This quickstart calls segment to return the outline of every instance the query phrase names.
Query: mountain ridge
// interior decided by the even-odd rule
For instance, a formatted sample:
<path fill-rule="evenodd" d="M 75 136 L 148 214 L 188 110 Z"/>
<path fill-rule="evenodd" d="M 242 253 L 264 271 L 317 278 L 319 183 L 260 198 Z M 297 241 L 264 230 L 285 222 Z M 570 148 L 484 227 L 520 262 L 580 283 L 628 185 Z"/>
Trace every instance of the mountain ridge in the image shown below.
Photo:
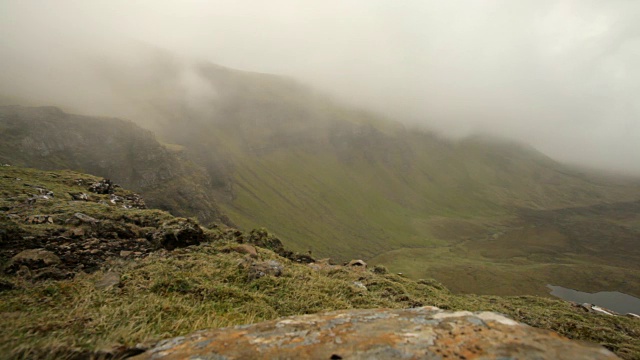
<path fill-rule="evenodd" d="M 420 129 L 411 128 L 364 111 L 350 108 L 288 79 L 236 71 L 213 65 L 196 65 L 187 72 L 198 77 L 198 88 L 203 89 L 196 101 L 188 101 L 189 92 L 181 93 L 179 80 L 184 68 L 163 66 L 163 73 L 146 77 L 164 79 L 168 95 L 141 91 L 136 100 L 155 110 L 143 118 L 165 143 L 176 144 L 205 181 L 193 181 L 194 185 L 205 183 L 206 194 L 232 222 L 245 229 L 267 226 L 295 251 L 345 261 L 353 258 L 382 259 L 395 270 L 408 273 L 417 278 L 430 274 L 442 280 L 456 278 L 462 270 L 454 264 L 467 262 L 477 271 L 489 277 L 473 290 L 507 279 L 500 293 L 542 293 L 547 282 L 559 278 L 551 268 L 569 260 L 575 267 L 569 280 L 575 283 L 585 258 L 571 258 L 571 248 L 555 248 L 550 257 L 524 259 L 525 263 L 533 267 L 548 261 L 549 269 L 537 283 L 520 288 L 516 276 L 491 275 L 491 258 L 479 257 L 468 246 L 500 233 L 518 234 L 518 228 L 535 225 L 520 216 L 520 209 L 555 210 L 640 199 L 640 182 L 634 179 L 600 177 L 565 166 L 526 146 L 480 136 L 454 141 Z M 415 248 L 443 250 L 452 266 L 445 266 L 431 255 L 422 253 L 417 261 L 427 267 L 419 274 L 403 270 L 415 255 Z M 533 238 L 514 239 L 504 246 L 534 250 Z M 139 83 L 123 69 L 121 87 L 131 78 L 133 89 L 144 89 L 155 81 Z M 598 276 L 594 267 L 576 284 L 589 288 L 588 276 Z M 636 218 L 622 225 L 632 233 L 636 231 Z M 626 290 L 640 295 L 640 287 L 635 280 Z M 624 266 L 614 270 L 615 274 L 626 274 L 632 270 Z M 514 258 L 505 266 L 513 270 L 521 260 Z M 456 291 L 465 291 L 461 285 L 448 283 Z M 520 232 L 536 238 L 535 232 Z M 396 254 L 389 262 L 387 254 Z M 611 249 L 613 259 L 618 250 Z M 612 224 L 607 231 L 616 231 Z"/>

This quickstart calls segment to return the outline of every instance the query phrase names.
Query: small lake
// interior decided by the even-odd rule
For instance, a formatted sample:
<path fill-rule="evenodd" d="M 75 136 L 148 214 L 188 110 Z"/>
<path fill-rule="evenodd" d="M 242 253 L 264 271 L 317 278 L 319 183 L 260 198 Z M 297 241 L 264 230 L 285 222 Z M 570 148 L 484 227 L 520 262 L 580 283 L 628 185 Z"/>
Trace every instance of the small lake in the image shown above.
<path fill-rule="evenodd" d="M 640 314 L 640 299 L 620 292 L 606 292 L 588 293 L 566 288 L 559 286 L 547 285 L 551 290 L 551 295 L 555 296 L 568 301 L 572 301 L 578 303 L 588 303 L 613 310 L 614 311 L 623 314 L 629 313 Z"/>

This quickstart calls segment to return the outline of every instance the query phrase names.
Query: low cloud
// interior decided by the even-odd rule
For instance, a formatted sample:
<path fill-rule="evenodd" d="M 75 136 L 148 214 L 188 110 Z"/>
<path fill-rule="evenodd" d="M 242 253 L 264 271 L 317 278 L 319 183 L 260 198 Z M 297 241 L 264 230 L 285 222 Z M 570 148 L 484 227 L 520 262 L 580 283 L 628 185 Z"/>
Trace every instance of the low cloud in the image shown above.
<path fill-rule="evenodd" d="M 399 120 L 421 124 L 456 137 L 478 132 L 490 133 L 526 142 L 560 160 L 640 174 L 640 73 L 640 3 L 628 0 L 504 1 L 431 1 L 331 0 L 313 3 L 289 0 L 215 1 L 3 1 L 0 7 L 0 93 L 11 98 L 24 98 L 34 102 L 54 102 L 98 114 L 120 116 L 113 100 L 134 97 L 137 89 L 123 89 L 130 83 L 105 82 L 106 64 L 115 62 L 134 70 L 143 85 L 150 83 L 143 76 L 157 72 L 138 57 L 140 45 L 152 53 L 155 46 L 176 54 L 152 65 L 172 67 L 198 58 L 234 68 L 292 76 L 354 105 L 367 107 Z M 192 103 L 204 102 L 216 92 L 186 70 L 165 85 L 182 84 Z M 157 83 L 153 91 L 173 91 Z"/>

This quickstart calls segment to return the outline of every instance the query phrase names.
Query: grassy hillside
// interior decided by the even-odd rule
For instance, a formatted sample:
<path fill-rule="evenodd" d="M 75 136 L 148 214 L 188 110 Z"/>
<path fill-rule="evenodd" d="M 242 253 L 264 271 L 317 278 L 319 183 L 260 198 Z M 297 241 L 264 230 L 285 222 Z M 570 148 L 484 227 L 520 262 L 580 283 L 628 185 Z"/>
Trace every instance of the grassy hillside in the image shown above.
<path fill-rule="evenodd" d="M 363 268 L 333 265 L 323 262 L 304 264 L 278 255 L 278 240 L 263 230 L 249 233 L 223 228 L 188 230 L 197 233 L 201 243 L 169 250 L 158 244 L 154 250 L 146 247 L 137 254 L 140 244 L 151 246 L 159 231 L 183 238 L 185 228 L 177 229 L 166 224 L 198 225 L 194 222 L 175 218 L 163 211 L 125 206 L 120 202 L 110 203 L 111 195 L 88 192 L 87 188 L 102 179 L 70 171 L 42 171 L 12 167 L 0 167 L 0 249 L 3 271 L 0 275 L 0 317 L 5 320 L 0 328 L 0 351 L 6 359 L 116 357 L 134 354 L 163 338 L 188 334 L 196 330 L 256 322 L 284 316 L 340 309 L 384 307 L 399 308 L 432 305 L 445 309 L 478 311 L 483 310 L 499 311 L 530 325 L 556 331 L 568 337 L 602 344 L 627 360 L 640 357 L 640 320 L 621 316 L 607 316 L 585 311 L 566 302 L 530 296 L 514 297 L 455 295 L 434 279 L 413 280 L 387 272 L 384 267 Z M 32 261 L 16 272 L 9 257 L 21 250 L 42 247 L 60 256 L 62 262 L 50 265 Z M 251 269 L 264 263 L 280 266 L 280 272 L 257 277 Z M 79 267 L 75 257 L 97 261 L 95 267 Z M 134 193 L 118 187 L 113 194 L 125 198 L 135 198 Z M 90 195 L 86 200 L 73 200 L 71 194 L 86 192 Z M 94 219 L 77 224 L 77 212 Z M 257 244 L 253 256 L 245 250 Z M 55 278 L 61 271 L 68 271 L 63 278 Z M 41 215 L 42 222 L 32 220 L 34 215 Z M 40 190 L 54 195 L 43 198 Z"/>
<path fill-rule="evenodd" d="M 68 169 L 83 171 L 110 178 L 119 183 L 142 193 L 151 206 L 170 211 L 176 215 L 195 216 L 204 222 L 219 221 L 221 214 L 211 193 L 215 187 L 213 182 L 205 172 L 185 156 L 183 147 L 159 143 L 152 132 L 141 128 L 131 122 L 112 118 L 101 118 L 68 114 L 55 107 L 0 106 L 0 163 L 34 167 L 47 170 Z"/>
<path fill-rule="evenodd" d="M 545 283 L 571 284 L 588 290 L 600 285 L 608 285 L 595 290 L 619 289 L 639 295 L 640 287 L 633 264 L 640 257 L 625 250 L 637 246 L 634 235 L 618 239 L 624 246 L 600 246 L 600 254 L 607 262 L 592 260 L 597 257 L 579 234 L 563 234 L 571 239 L 567 246 L 553 243 L 556 229 L 553 224 L 538 224 L 522 213 L 527 209 L 546 211 L 615 203 L 640 199 L 639 181 L 592 176 L 558 163 L 531 148 L 503 140 L 480 136 L 457 141 L 448 140 L 420 129 L 413 129 L 369 113 L 341 105 L 290 80 L 267 75 L 242 72 L 206 65 L 197 69 L 218 93 L 207 111 L 192 112 L 180 124 L 180 136 L 165 122 L 156 129 L 175 142 L 185 145 L 212 174 L 222 172 L 228 180 L 227 192 L 217 194 L 222 208 L 241 227 L 267 226 L 280 236 L 287 246 L 301 252 L 311 251 L 317 256 L 329 256 L 339 261 L 360 257 L 386 264 L 415 278 L 429 275 L 445 282 L 457 291 L 510 294 L 543 293 Z M 581 226 L 601 217 L 599 212 L 589 212 L 582 221 L 562 227 Z M 616 230 L 608 228 L 601 234 L 603 244 L 616 236 Z M 483 241 L 501 233 L 510 234 L 497 243 Z M 545 231 L 524 232 L 520 230 L 532 226 L 549 227 Z M 513 258 L 494 256 L 486 253 L 507 253 L 514 248 Z M 554 255 L 539 255 L 544 247 Z M 637 228 L 621 225 L 634 234 Z M 165 106 L 180 108 L 179 101 Z M 626 281 L 606 281 L 612 277 Z"/>
<path fill-rule="evenodd" d="M 621 290 L 640 295 L 635 263 L 640 263 L 637 252 L 627 250 L 637 247 L 636 215 L 630 214 L 629 221 L 617 223 L 616 204 L 640 199 L 640 180 L 593 176 L 556 162 L 533 149 L 507 141 L 480 136 L 454 141 L 340 104 L 292 80 L 271 75 L 237 71 L 203 63 L 189 69 L 211 92 L 195 104 L 180 91 L 182 68 L 167 66 L 157 75 L 167 92 L 140 91 L 156 83 L 150 74 L 148 83 L 133 83 L 132 89 L 141 89 L 131 101 L 134 112 L 164 140 L 181 148 L 170 162 L 145 160 L 150 153 L 174 153 L 162 145 L 136 150 L 140 160 L 131 164 L 119 161 L 124 170 L 146 166 L 172 175 L 169 180 L 157 181 L 148 187 L 131 186 L 149 196 L 150 202 L 178 214 L 195 214 L 204 220 L 218 207 L 243 230 L 266 225 L 294 250 L 340 261 L 363 257 L 416 277 L 436 277 L 456 291 L 509 294 L 543 294 L 546 283 L 578 285 L 581 290 Z M 555 210 L 589 208 L 600 203 L 614 206 L 610 213 L 587 212 L 562 224 L 555 224 Z M 51 169 L 49 160 L 39 162 L 38 152 L 25 154 L 18 163 Z M 76 156 L 91 154 L 93 165 L 101 153 L 85 148 L 65 154 L 65 165 Z M 572 228 L 599 223 L 605 227 L 592 228 L 598 239 L 574 232 Z M 119 86 L 128 85 L 126 68 L 109 73 L 123 78 Z M 82 166 L 71 167 L 111 176 L 102 169 Z M 540 219 L 526 215 L 529 209 L 548 213 Z M 15 159 L 14 147 L 6 147 L 4 159 Z M 610 243 L 615 238 L 616 246 L 592 246 Z"/>

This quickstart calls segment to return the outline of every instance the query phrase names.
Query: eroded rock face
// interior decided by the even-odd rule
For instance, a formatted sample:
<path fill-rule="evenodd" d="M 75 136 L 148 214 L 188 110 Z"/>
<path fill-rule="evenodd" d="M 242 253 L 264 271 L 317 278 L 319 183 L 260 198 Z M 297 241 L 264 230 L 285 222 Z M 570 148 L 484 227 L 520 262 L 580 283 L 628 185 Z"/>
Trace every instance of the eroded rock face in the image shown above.
<path fill-rule="evenodd" d="M 291 317 L 250 325 L 198 332 L 188 336 L 163 341 L 135 359 L 248 359 L 252 358 L 279 359 L 494 359 L 498 358 L 519 359 L 618 359 L 614 354 L 599 346 L 569 340 L 549 331 L 533 328 L 516 322 L 496 313 L 446 312 L 433 307 L 401 310 L 380 309 L 364 310 L 346 310 L 322 314 Z"/>

